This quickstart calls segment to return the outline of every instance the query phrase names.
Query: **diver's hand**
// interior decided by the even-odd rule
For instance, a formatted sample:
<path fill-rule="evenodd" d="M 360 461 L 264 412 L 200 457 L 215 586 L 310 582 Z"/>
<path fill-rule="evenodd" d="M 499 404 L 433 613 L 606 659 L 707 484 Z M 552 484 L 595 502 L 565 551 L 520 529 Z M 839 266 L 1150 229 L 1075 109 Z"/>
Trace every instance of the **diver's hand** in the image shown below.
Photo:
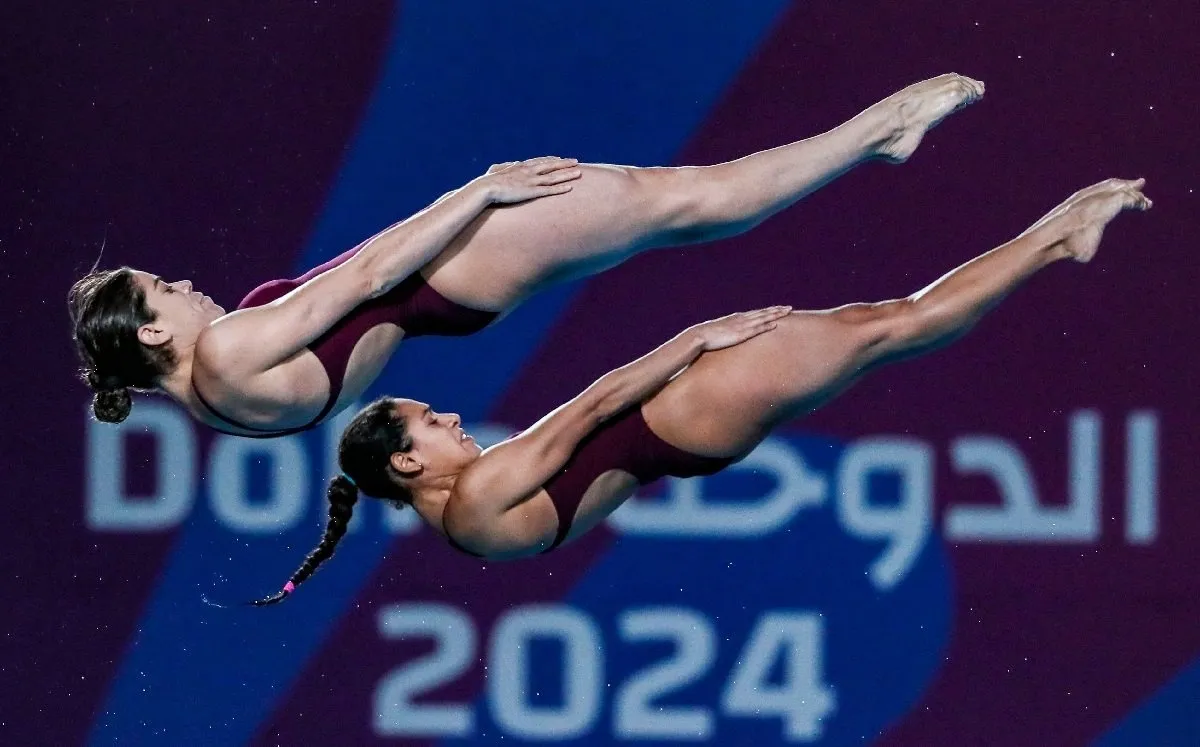
<path fill-rule="evenodd" d="M 776 306 L 757 310 L 737 313 L 696 325 L 686 331 L 699 337 L 703 351 L 719 350 L 739 344 L 773 329 L 777 326 L 777 321 L 792 312 L 792 306 Z"/>
<path fill-rule="evenodd" d="M 491 166 L 486 174 L 476 180 L 484 189 L 491 203 L 516 203 L 547 196 L 561 194 L 571 191 L 573 182 L 581 177 L 582 173 L 577 160 L 548 156 L 523 161 L 498 164 Z"/>

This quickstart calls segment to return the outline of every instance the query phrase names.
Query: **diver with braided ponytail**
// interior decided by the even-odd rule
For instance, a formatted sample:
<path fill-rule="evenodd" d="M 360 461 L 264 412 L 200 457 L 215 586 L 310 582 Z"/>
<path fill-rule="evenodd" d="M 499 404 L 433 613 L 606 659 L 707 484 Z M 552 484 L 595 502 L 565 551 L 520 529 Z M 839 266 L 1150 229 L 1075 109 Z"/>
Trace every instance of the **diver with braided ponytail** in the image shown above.
<path fill-rule="evenodd" d="M 356 419 L 344 432 L 339 445 L 338 462 L 342 472 L 331 480 L 326 493 L 329 505 L 327 525 L 320 541 L 280 590 L 273 595 L 249 603 L 255 606 L 267 606 L 282 601 L 332 556 L 339 542 L 346 532 L 360 493 L 389 502 L 398 509 L 412 502 L 411 494 L 392 480 L 387 465 L 390 454 L 411 451 L 413 442 L 402 421 L 393 417 L 387 409 L 377 409 Z"/>

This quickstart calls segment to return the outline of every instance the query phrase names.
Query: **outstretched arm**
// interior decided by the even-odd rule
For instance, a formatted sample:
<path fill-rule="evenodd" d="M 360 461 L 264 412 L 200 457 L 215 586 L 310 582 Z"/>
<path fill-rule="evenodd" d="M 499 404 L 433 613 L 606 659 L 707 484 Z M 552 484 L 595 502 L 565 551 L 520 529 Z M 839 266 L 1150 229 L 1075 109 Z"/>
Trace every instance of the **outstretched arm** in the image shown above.
<path fill-rule="evenodd" d="M 435 257 L 490 204 L 519 202 L 571 191 L 571 182 L 580 175 L 576 160 L 546 157 L 497 167 L 459 189 L 445 195 L 424 210 L 368 239 L 352 258 L 305 283 L 288 294 L 267 306 L 237 311 L 220 319 L 206 337 L 206 356 L 220 361 L 222 372 L 249 375 L 262 373 L 291 357 L 321 335 L 362 302 L 386 293 Z"/>
<path fill-rule="evenodd" d="M 495 522 L 537 492 L 569 459 L 582 439 L 611 417 L 644 401 L 697 359 L 702 353 L 735 345 L 774 328 L 778 320 L 792 311 L 785 306 L 735 314 L 691 327 L 648 354 L 599 378 L 579 395 L 547 415 L 518 436 L 490 448 L 459 477 L 443 518 L 450 533 L 480 551 L 501 540 L 507 532 L 495 531 Z"/>

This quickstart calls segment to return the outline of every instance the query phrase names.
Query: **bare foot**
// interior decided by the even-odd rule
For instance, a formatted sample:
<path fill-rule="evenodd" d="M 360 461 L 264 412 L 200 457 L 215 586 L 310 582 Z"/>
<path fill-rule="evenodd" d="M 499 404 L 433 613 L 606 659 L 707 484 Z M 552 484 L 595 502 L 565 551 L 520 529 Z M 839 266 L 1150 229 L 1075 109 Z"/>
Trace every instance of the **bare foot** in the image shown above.
<path fill-rule="evenodd" d="M 1110 178 L 1082 189 L 1074 193 L 1019 235 L 1024 236 L 1032 232 L 1052 219 L 1061 215 L 1072 206 L 1091 195 L 1116 189 L 1122 186 L 1130 184 L 1128 180 Z"/>
<path fill-rule="evenodd" d="M 1089 262 L 1096 255 L 1105 226 L 1125 209 L 1149 210 L 1153 203 L 1141 192 L 1145 179 L 1129 180 L 1111 179 L 1079 192 L 1056 210 L 1065 223 L 1066 237 L 1059 243 L 1067 255 L 1081 263 Z"/>
<path fill-rule="evenodd" d="M 886 112 L 892 131 L 879 146 L 878 155 L 892 163 L 903 163 L 913 154 L 927 131 L 954 112 L 979 100 L 984 94 L 984 83 L 952 72 L 913 84 L 892 95 L 875 105 Z"/>

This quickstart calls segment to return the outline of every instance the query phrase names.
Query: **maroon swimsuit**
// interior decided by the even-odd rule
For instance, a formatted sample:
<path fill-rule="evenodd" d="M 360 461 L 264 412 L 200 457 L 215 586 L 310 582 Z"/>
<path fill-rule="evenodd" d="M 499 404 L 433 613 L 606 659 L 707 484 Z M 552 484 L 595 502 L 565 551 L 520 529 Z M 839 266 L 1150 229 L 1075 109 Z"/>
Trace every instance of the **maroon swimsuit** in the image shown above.
<path fill-rule="evenodd" d="M 700 456 L 682 450 L 664 441 L 650 430 L 638 405 L 629 408 L 604 423 L 581 441 L 564 467 L 542 486 L 551 498 L 558 517 L 558 528 L 553 543 L 544 552 L 551 552 L 566 539 L 585 492 L 598 477 L 609 470 L 618 469 L 632 474 L 642 486 L 665 476 L 688 477 L 717 473 L 738 459 Z M 452 546 L 468 554 L 478 556 L 446 535 Z"/>
<path fill-rule="evenodd" d="M 231 425 L 257 433 L 247 434 L 230 433 L 253 438 L 271 438 L 302 432 L 317 425 L 330 413 L 340 396 L 350 355 L 360 338 L 379 323 L 391 323 L 403 328 L 406 339 L 424 335 L 447 336 L 466 336 L 482 330 L 495 320 L 499 313 L 467 308 L 444 298 L 426 283 L 419 273 L 413 273 L 385 294 L 361 304 L 308 346 L 321 363 L 330 381 L 330 390 L 326 404 L 314 419 L 306 425 L 277 431 L 256 428 L 237 421 L 221 413 L 205 400 L 193 381 L 193 388 L 201 405 L 215 417 Z M 279 298 L 316 276 L 346 261 L 358 251 L 356 247 L 292 280 L 276 280 L 261 285 L 249 293 L 239 305 L 239 309 L 262 306 Z"/>

